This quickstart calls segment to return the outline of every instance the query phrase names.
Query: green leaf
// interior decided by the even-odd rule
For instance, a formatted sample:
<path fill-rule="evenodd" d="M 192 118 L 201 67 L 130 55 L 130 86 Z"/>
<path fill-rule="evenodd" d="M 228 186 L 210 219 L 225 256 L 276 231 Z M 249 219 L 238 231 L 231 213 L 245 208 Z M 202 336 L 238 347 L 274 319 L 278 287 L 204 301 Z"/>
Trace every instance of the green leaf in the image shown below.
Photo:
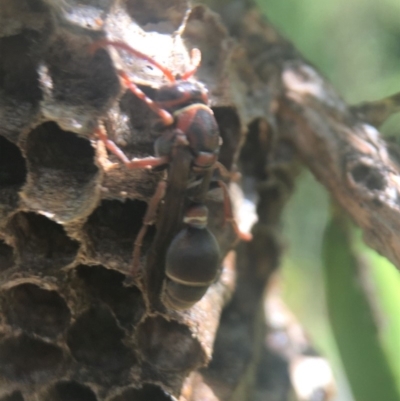
<path fill-rule="evenodd" d="M 368 267 L 356 258 L 352 245 L 352 239 L 347 229 L 338 218 L 334 218 L 327 227 L 324 237 L 323 254 L 327 305 L 331 324 L 345 371 L 351 387 L 354 397 L 358 401 L 399 401 L 400 397 L 390 365 L 386 357 L 380 338 L 380 329 L 372 299 L 373 294 L 366 280 Z"/>
<path fill-rule="evenodd" d="M 375 302 L 374 313 L 378 313 L 379 331 L 379 336 L 388 360 L 395 375 L 398 390 L 400 393 L 400 295 L 400 276 L 399 272 L 394 265 L 390 263 L 387 259 L 365 245 L 361 238 L 361 232 L 358 230 L 355 244 L 357 252 L 360 251 L 368 262 L 371 281 L 374 285 Z"/>

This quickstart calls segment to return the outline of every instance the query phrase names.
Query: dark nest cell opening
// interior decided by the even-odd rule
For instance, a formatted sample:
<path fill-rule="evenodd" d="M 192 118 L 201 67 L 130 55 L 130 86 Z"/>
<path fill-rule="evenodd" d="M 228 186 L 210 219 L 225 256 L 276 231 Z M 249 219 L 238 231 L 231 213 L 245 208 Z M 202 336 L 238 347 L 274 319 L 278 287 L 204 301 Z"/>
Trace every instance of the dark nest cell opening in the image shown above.
<path fill-rule="evenodd" d="M 20 391 L 14 391 L 13 393 L 6 395 L 0 398 L 0 401 L 24 401 L 24 399 Z"/>
<path fill-rule="evenodd" d="M 371 166 L 359 163 L 351 171 L 351 175 L 354 181 L 358 184 L 365 186 L 368 190 L 375 191 L 380 191 L 384 189 L 386 184 L 385 178 L 381 171 L 380 172 L 376 166 Z"/>
<path fill-rule="evenodd" d="M 60 381 L 55 384 L 47 393 L 44 397 L 44 401 L 97 401 L 97 398 L 93 391 L 88 387 L 75 381 Z"/>
<path fill-rule="evenodd" d="M 30 212 L 20 212 L 13 216 L 8 225 L 8 229 L 15 238 L 16 246 L 23 266 L 40 270 L 48 268 L 58 269 L 69 264 L 75 259 L 79 246 L 78 242 L 73 240 L 67 236 L 62 226 L 41 215 Z"/>
<path fill-rule="evenodd" d="M 155 31 L 164 34 L 171 34 L 178 29 L 182 22 L 188 7 L 188 3 L 187 0 L 165 0 L 161 1 L 157 0 L 148 0 L 144 2 L 143 0 L 127 0 L 126 4 L 127 10 L 131 17 L 146 31 Z"/>
<path fill-rule="evenodd" d="M 70 312 L 63 298 L 55 291 L 44 290 L 33 284 L 25 283 L 11 288 L 3 292 L 2 298 L 3 310 L 8 323 L 12 325 L 20 328 L 29 333 L 33 333 L 48 337 L 55 337 L 63 332 L 69 324 L 70 316 Z"/>
<path fill-rule="evenodd" d="M 44 2 L 46 1 L 38 0 L 26 0 L 22 2 L 24 2 L 27 6 L 31 12 L 44 12 L 49 11 L 48 9 L 48 5 Z"/>
<path fill-rule="evenodd" d="M 240 144 L 241 136 L 241 125 L 239 117 L 235 109 L 228 107 L 215 107 L 213 111 L 218 124 L 223 142 L 220 151 L 219 160 L 229 171 L 231 168 L 237 151 Z"/>
<path fill-rule="evenodd" d="M 27 139 L 26 153 L 30 169 L 30 184 L 25 188 L 26 200 L 33 209 L 51 211 L 58 219 L 67 221 L 89 213 L 92 208 L 93 200 L 96 190 L 96 180 L 98 169 L 94 163 L 94 150 L 88 140 L 78 137 L 75 133 L 63 131 L 55 122 L 47 122 L 34 129 L 29 135 Z"/>
<path fill-rule="evenodd" d="M 223 312 L 214 345 L 214 350 L 212 360 L 204 373 L 206 377 L 211 379 L 222 375 L 222 379 L 233 383 L 239 381 L 248 367 L 254 353 L 253 340 L 254 342 L 252 330 L 249 329 L 249 322 L 240 310 L 240 307 L 231 302 Z"/>
<path fill-rule="evenodd" d="M 112 60 L 106 51 L 102 49 L 91 55 L 86 41 L 82 41 L 74 34 L 63 30 L 59 36 L 53 40 L 47 52 L 45 61 L 49 71 L 53 85 L 53 97 L 58 101 L 74 106 L 83 106 L 101 110 L 105 109 L 110 102 L 120 92 L 120 83 L 114 68 Z"/>
<path fill-rule="evenodd" d="M 5 243 L 4 241 L 0 240 L 0 273 L 8 269 L 14 265 L 15 261 L 15 256 L 13 248 Z"/>
<path fill-rule="evenodd" d="M 27 171 L 26 164 L 25 160 L 19 148 L 13 143 L 9 141 L 2 136 L 0 136 L 0 189 L 12 186 L 18 189 L 25 183 Z"/>
<path fill-rule="evenodd" d="M 0 88 L 3 89 L 5 94 L 9 96 L 25 102 L 38 102 L 43 97 L 39 86 L 39 78 L 37 70 L 37 60 L 38 56 L 32 50 L 32 44 L 39 41 L 40 37 L 38 32 L 31 30 L 27 31 L 22 34 L 0 38 Z"/>
<path fill-rule="evenodd" d="M 40 382 L 47 381 L 58 375 L 63 359 L 63 355 L 61 349 L 55 345 L 51 344 L 29 337 L 25 335 L 6 339 L 0 342 L 0 375 L 9 380 L 15 382 Z"/>
<path fill-rule="evenodd" d="M 46 2 L 46 0 L 14 0 L 12 1 L 5 2 L 6 6 L 4 7 L 7 9 L 9 20 L 12 21 L 21 16 L 22 13 L 27 13 L 28 15 L 31 13 L 35 13 L 33 18 L 36 23 L 38 18 L 42 17 L 41 13 L 49 13 L 49 6 Z"/>
<path fill-rule="evenodd" d="M 170 371 L 187 371 L 193 369 L 201 364 L 203 357 L 201 346 L 187 327 L 174 321 L 168 321 L 159 316 L 149 318 L 143 323 L 138 326 L 137 338 L 139 347 L 147 362 L 161 370 Z"/>
<path fill-rule="evenodd" d="M 157 114 L 153 112 L 145 102 L 129 91 L 126 91 L 119 103 L 121 113 L 129 118 L 129 124 L 130 128 L 127 132 L 122 129 L 118 130 L 118 135 L 124 135 L 123 140 L 126 144 L 125 150 L 130 158 L 132 156 L 138 157 L 143 156 L 154 155 L 154 142 L 160 135 L 163 127 Z M 140 89 L 153 100 L 155 96 L 155 90 L 149 87 L 140 85 Z M 114 138 L 118 142 L 119 138 Z"/>
<path fill-rule="evenodd" d="M 113 200 L 105 200 L 101 204 L 88 219 L 85 225 L 85 230 L 89 237 L 90 242 L 97 259 L 103 264 L 107 264 L 113 267 L 120 267 L 122 263 L 126 269 L 131 267 L 133 245 L 137 235 L 143 223 L 143 219 L 147 206 L 146 202 L 135 200 L 128 200 L 124 202 Z M 141 254 L 144 255 L 149 246 L 155 231 L 151 226 L 143 242 L 141 249 Z"/>
<path fill-rule="evenodd" d="M 77 184 L 81 183 L 81 185 L 91 180 L 98 170 L 94 162 L 94 150 L 88 140 L 78 137 L 75 133 L 64 131 L 54 122 L 46 122 L 35 129 L 28 135 L 26 151 L 31 170 L 36 171 L 42 169 L 49 169 L 63 171 L 67 174 L 74 177 Z"/>
<path fill-rule="evenodd" d="M 248 128 L 248 132 L 245 143 L 241 150 L 240 157 L 241 170 L 245 175 L 254 177 L 259 180 L 264 180 L 267 178 L 266 169 L 268 152 L 272 145 L 272 133 L 266 121 L 264 120 L 257 119 L 250 124 Z"/>
<path fill-rule="evenodd" d="M 135 362 L 135 358 L 131 351 L 122 343 L 124 336 L 123 330 L 119 328 L 113 316 L 108 308 L 99 306 L 92 308 L 78 317 L 76 321 L 69 331 L 67 338 L 67 343 L 73 356 L 77 361 L 104 371 L 113 372 L 117 372 L 131 367 Z"/>
<path fill-rule="evenodd" d="M 76 0 L 64 0 L 65 4 L 70 4 L 70 7 L 75 7 L 79 10 L 80 6 L 91 6 L 100 9 L 104 10 L 104 12 L 109 11 L 112 6 L 112 2 L 108 0 L 79 0 L 79 7 L 76 7 Z"/>
<path fill-rule="evenodd" d="M 138 389 L 131 388 L 124 391 L 120 394 L 109 401 L 112 401 L 156 401 L 172 401 L 173 398 L 156 385 L 145 384 L 142 388 Z"/>
<path fill-rule="evenodd" d="M 145 312 L 145 306 L 141 291 L 136 287 L 125 287 L 123 283 L 126 276 L 114 270 L 107 269 L 102 266 L 87 266 L 81 265 L 76 268 L 77 275 L 84 283 L 87 290 L 94 298 L 99 299 L 111 308 L 121 325 L 128 328 L 137 324 Z"/>
<path fill-rule="evenodd" d="M 197 74 L 200 79 L 204 77 L 205 81 L 209 81 L 211 77 L 217 77 L 221 80 L 224 73 L 223 68 L 224 61 L 227 55 L 226 36 L 226 31 L 222 27 L 219 20 L 214 13 L 202 5 L 199 5 L 192 8 L 182 36 L 185 42 L 189 48 L 196 48 L 200 49 L 202 55 L 201 60 L 201 64 Z"/>

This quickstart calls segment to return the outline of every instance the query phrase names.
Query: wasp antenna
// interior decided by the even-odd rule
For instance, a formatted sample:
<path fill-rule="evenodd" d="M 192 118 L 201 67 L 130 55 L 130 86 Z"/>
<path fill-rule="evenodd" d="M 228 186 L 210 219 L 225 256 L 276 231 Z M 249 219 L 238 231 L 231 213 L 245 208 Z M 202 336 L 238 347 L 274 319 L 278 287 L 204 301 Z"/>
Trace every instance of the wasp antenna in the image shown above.
<path fill-rule="evenodd" d="M 196 72 L 201 62 L 201 52 L 198 48 L 193 48 L 190 54 L 191 58 L 191 62 L 192 68 L 187 71 L 183 74 L 181 79 L 183 80 L 187 80 L 193 76 Z"/>
<path fill-rule="evenodd" d="M 171 83 L 173 83 L 176 81 L 174 76 L 170 70 L 166 67 L 157 62 L 156 60 L 149 56 L 133 48 L 127 44 L 123 42 L 119 41 L 113 41 L 106 39 L 102 39 L 91 44 L 89 48 L 89 52 L 93 53 L 99 49 L 109 45 L 123 50 L 135 56 L 147 61 L 154 66 L 160 70 Z"/>

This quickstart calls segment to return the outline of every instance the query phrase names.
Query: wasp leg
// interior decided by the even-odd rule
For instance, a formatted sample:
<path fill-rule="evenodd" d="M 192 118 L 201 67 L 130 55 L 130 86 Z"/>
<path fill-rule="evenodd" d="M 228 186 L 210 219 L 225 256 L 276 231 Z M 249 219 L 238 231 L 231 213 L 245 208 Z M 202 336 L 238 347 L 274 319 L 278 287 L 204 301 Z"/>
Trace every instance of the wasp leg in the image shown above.
<path fill-rule="evenodd" d="M 168 112 L 159 106 L 150 98 L 135 84 L 131 81 L 126 73 L 120 70 L 118 73 L 122 79 L 127 88 L 133 93 L 140 99 L 146 103 L 160 118 L 165 126 L 169 126 L 174 123 L 174 119 L 172 115 Z"/>
<path fill-rule="evenodd" d="M 171 83 L 175 83 L 175 78 L 172 72 L 166 67 L 157 62 L 155 59 L 145 54 L 123 42 L 119 41 L 115 41 L 104 39 L 92 43 L 89 47 L 89 51 L 92 55 L 99 49 L 108 46 L 112 46 L 123 50 L 135 56 L 145 60 L 150 63 L 161 71 Z M 197 54 L 193 53 L 192 59 Z"/>
<path fill-rule="evenodd" d="M 220 173 L 221 178 L 228 180 L 226 181 L 231 181 L 235 182 L 240 180 L 241 176 L 242 175 L 238 172 L 234 171 L 232 172 L 227 169 L 223 164 L 218 161 L 213 165 L 214 171 L 218 169 L 219 175 Z"/>
<path fill-rule="evenodd" d="M 165 156 L 161 157 L 149 157 L 138 159 L 134 159 L 130 160 L 120 148 L 113 141 L 109 139 L 105 130 L 102 126 L 96 127 L 95 133 L 100 140 L 104 143 L 107 149 L 121 160 L 127 168 L 131 169 L 142 168 L 146 168 L 158 166 L 169 163 L 169 158 Z"/>
<path fill-rule="evenodd" d="M 164 198 L 167 184 L 164 180 L 159 182 L 155 192 L 150 201 L 147 207 L 146 213 L 143 219 L 143 224 L 134 242 L 132 275 L 136 276 L 139 270 L 141 251 L 143 240 L 147 232 L 149 226 L 154 224 L 156 220 L 158 207 L 160 201 Z"/>

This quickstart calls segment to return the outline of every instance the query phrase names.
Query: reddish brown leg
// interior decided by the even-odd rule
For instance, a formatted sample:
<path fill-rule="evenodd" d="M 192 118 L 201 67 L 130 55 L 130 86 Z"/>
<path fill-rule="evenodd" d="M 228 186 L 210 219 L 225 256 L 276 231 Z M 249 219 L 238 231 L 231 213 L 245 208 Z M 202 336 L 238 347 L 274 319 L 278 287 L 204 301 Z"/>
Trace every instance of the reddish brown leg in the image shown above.
<path fill-rule="evenodd" d="M 214 165 L 213 168 L 218 170 L 222 178 L 225 178 L 229 180 L 231 179 L 231 174 L 223 164 L 217 161 Z"/>
<path fill-rule="evenodd" d="M 160 181 L 153 196 L 152 197 L 147 207 L 146 213 L 143 219 L 143 224 L 136 238 L 134 243 L 133 258 L 133 262 L 132 275 L 136 275 L 139 270 L 141 251 L 143 240 L 147 232 L 149 226 L 155 223 L 159 203 L 164 197 L 167 185 L 165 181 Z"/>
<path fill-rule="evenodd" d="M 228 170 L 227 169 L 223 164 L 217 161 L 214 165 L 214 169 L 218 169 L 220 176 L 225 179 L 229 181 L 233 181 L 234 182 L 239 180 L 241 176 L 240 173 L 236 172 L 232 172 Z"/>
<path fill-rule="evenodd" d="M 149 56 L 133 48 L 127 44 L 123 42 L 119 41 L 114 41 L 106 39 L 102 39 L 91 44 L 89 48 L 89 52 L 93 53 L 99 49 L 109 45 L 123 50 L 138 57 L 147 61 L 163 72 L 167 79 L 171 82 L 175 82 L 175 78 L 170 70 L 156 61 L 156 60 Z M 192 50 L 192 61 L 197 55 Z M 201 52 L 196 49 L 192 49 L 198 52 Z"/>
<path fill-rule="evenodd" d="M 105 130 L 103 126 L 98 126 L 95 131 L 96 136 L 103 142 L 108 150 L 115 155 L 125 164 L 129 163 L 130 161 L 125 154 L 113 141 L 109 139 Z"/>
<path fill-rule="evenodd" d="M 100 140 L 102 140 L 108 150 L 119 158 L 123 162 L 126 167 L 130 169 L 141 168 L 153 167 L 165 164 L 169 161 L 168 157 L 145 157 L 147 158 L 129 160 L 125 154 L 113 141 L 109 139 L 105 130 L 102 126 L 96 127 L 95 133 Z"/>
<path fill-rule="evenodd" d="M 225 222 L 229 222 L 232 226 L 239 239 L 246 242 L 252 240 L 252 235 L 249 233 L 245 233 L 240 230 L 237 224 L 233 214 L 232 206 L 228 189 L 227 185 L 222 181 L 218 180 L 218 184 L 223 191 L 224 203 L 224 212 Z"/>
<path fill-rule="evenodd" d="M 131 81 L 125 72 L 119 70 L 119 74 L 127 88 L 133 93 L 140 99 L 146 103 L 162 120 L 164 125 L 168 126 L 173 124 L 174 120 L 173 116 L 168 112 L 160 107 L 141 90 L 138 87 L 138 86 Z"/>
<path fill-rule="evenodd" d="M 165 156 L 161 157 L 149 157 L 138 159 L 133 159 L 129 161 L 129 162 L 125 164 L 127 168 L 131 169 L 142 168 L 147 168 L 154 167 L 167 164 L 169 162 L 169 158 Z"/>

